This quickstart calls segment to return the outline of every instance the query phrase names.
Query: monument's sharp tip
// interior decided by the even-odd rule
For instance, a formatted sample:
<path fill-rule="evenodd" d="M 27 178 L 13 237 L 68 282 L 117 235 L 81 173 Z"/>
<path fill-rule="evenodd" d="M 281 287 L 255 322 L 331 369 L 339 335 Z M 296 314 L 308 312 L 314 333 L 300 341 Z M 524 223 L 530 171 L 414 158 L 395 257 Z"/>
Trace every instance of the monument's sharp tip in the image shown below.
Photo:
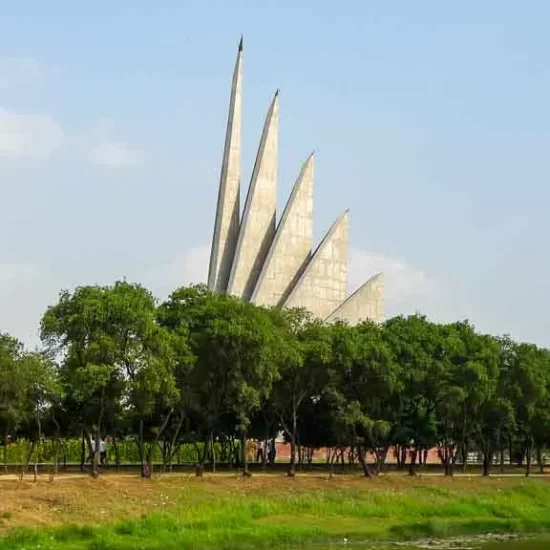
<path fill-rule="evenodd" d="M 274 98 L 278 98 L 278 97 L 280 93 L 280 89 L 277 89 L 275 93 Z"/>
<path fill-rule="evenodd" d="M 243 51 L 243 35 L 241 35 L 238 48 L 238 51 L 241 52 Z"/>
<path fill-rule="evenodd" d="M 337 222 L 348 218 L 350 213 L 350 209 L 348 208 L 346 208 L 337 219 Z"/>

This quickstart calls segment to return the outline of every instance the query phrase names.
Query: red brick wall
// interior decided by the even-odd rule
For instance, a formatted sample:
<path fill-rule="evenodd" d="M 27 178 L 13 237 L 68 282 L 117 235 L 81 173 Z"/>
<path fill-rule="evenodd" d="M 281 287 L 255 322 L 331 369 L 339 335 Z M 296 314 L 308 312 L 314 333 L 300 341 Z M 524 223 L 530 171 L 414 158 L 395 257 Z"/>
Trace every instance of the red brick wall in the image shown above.
<path fill-rule="evenodd" d="M 290 445 L 283 442 L 276 442 L 277 458 L 278 461 L 288 461 L 290 457 Z M 434 464 L 440 464 L 441 462 L 438 455 L 437 448 L 429 449 L 427 460 L 427 463 Z M 325 447 L 314 451 L 314 461 L 321 461 L 326 459 L 327 450 Z M 395 450 L 393 447 L 388 453 L 386 462 L 390 464 L 398 463 Z M 409 464 L 412 454 L 412 450 L 408 452 L 407 461 Z M 255 459 L 255 455 L 253 459 Z"/>

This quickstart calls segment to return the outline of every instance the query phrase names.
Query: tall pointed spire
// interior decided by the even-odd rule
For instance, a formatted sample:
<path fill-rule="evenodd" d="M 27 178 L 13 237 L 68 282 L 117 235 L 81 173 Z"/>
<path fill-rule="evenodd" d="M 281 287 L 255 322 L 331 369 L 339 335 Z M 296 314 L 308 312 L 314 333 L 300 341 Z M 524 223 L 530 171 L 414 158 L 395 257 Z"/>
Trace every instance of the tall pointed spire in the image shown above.
<path fill-rule="evenodd" d="M 381 320 L 383 312 L 383 280 L 381 274 L 372 278 L 346 300 L 348 269 L 348 211 L 339 217 L 312 254 L 314 161 L 312 153 L 303 165 L 279 223 L 276 228 L 276 198 L 278 154 L 279 91 L 276 92 L 266 117 L 242 216 L 240 212 L 241 146 L 241 95 L 243 40 L 241 35 L 233 76 L 229 109 L 207 286 L 213 291 L 229 293 L 243 300 L 266 306 L 305 308 L 318 318 L 328 321 L 342 319 L 350 323 L 356 323 L 364 319 Z"/>
<path fill-rule="evenodd" d="M 313 228 L 313 195 L 314 173 L 314 159 L 313 152 L 303 164 L 278 226 L 274 240 L 264 264 L 253 294 L 250 300 L 259 305 L 270 306 L 279 306 L 284 302 L 306 265 L 311 255 Z"/>
<path fill-rule="evenodd" d="M 239 234 L 238 241 L 228 286 L 228 292 L 245 300 L 249 300 L 254 289 L 275 234 L 277 171 L 278 153 L 279 93 L 277 90 L 270 107 L 265 122 L 248 192 Z"/>
<path fill-rule="evenodd" d="M 241 165 L 241 124 L 243 40 L 241 36 L 238 48 L 238 52 L 233 75 L 228 118 L 217 205 L 208 276 L 208 288 L 220 292 L 226 292 L 234 254 L 236 249 L 239 231 L 240 191 Z"/>
<path fill-rule="evenodd" d="M 382 322 L 383 314 L 383 294 L 384 284 L 383 275 L 380 273 L 372 277 L 343 302 L 338 308 L 327 317 L 326 321 L 332 321 L 339 320 L 344 321 L 350 324 L 356 324 L 363 321 L 370 320 L 374 322 Z"/>
<path fill-rule="evenodd" d="M 313 256 L 286 300 L 283 307 L 292 308 L 297 307 L 307 309 L 319 319 L 324 319 L 339 307 L 345 298 L 347 286 L 348 214 L 347 210 L 335 222 L 319 245 Z"/>

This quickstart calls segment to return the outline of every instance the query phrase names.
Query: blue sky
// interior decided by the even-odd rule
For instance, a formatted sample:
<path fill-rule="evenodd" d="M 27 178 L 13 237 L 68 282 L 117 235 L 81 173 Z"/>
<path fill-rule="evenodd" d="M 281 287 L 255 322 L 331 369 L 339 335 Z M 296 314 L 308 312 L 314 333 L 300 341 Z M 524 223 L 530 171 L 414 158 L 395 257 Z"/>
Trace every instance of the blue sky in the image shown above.
<path fill-rule="evenodd" d="M 550 261 L 546 252 L 550 133 L 550 4 L 543 1 L 373 1 L 176 1 L 98 0 L 87 4 L 60 0 L 23 0 L 2 6 L 0 35 L 0 327 L 34 345 L 40 316 L 61 288 L 90 283 L 107 283 L 124 276 L 147 284 L 161 298 L 180 284 L 204 280 L 212 229 L 232 70 L 239 36 L 244 33 L 244 194 L 265 114 L 274 90 L 281 88 L 279 197 L 281 208 L 303 160 L 316 149 L 315 230 L 318 239 L 342 210 L 351 206 L 350 283 L 352 288 L 379 270 L 386 272 L 387 315 L 423 311 L 439 322 L 467 317 L 480 329 L 550 346 Z"/>

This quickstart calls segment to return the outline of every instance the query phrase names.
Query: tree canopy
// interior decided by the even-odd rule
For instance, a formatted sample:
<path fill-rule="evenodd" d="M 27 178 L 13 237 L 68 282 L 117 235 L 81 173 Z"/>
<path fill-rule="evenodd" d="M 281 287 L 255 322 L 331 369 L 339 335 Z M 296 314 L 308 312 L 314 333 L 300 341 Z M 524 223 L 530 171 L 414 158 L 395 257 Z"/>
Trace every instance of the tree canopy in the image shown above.
<path fill-rule="evenodd" d="M 421 315 L 398 316 L 378 325 L 367 321 L 352 327 L 342 322 L 324 323 L 302 310 L 282 310 L 259 307 L 227 295 L 215 294 L 202 285 L 179 288 L 161 303 L 142 285 L 119 281 L 107 286 L 84 286 L 60 293 L 57 301 L 44 313 L 40 328 L 43 349 L 30 352 L 13 337 L 0 332 L 0 416 L 5 462 L 8 443 L 20 439 L 31 443 L 29 454 L 37 461 L 43 441 L 80 440 L 82 444 L 81 464 L 90 456 L 94 476 L 100 472 L 101 452 L 99 442 L 108 435 L 115 446 L 123 441 L 135 441 L 143 476 L 150 476 L 154 454 L 161 452 L 164 464 L 172 464 L 175 451 L 184 443 L 196 448 L 197 474 L 201 475 L 207 463 L 225 462 L 247 470 L 249 439 L 265 440 L 281 435 L 290 445 L 289 475 L 294 475 L 297 463 L 308 459 L 314 449 L 328 448 L 327 462 L 357 460 L 367 477 L 382 471 L 390 453 L 395 453 L 399 466 L 407 463 L 412 474 L 423 464 L 428 449 L 437 449 L 446 473 L 451 475 L 457 464 L 466 465 L 471 453 L 478 453 L 486 475 L 495 463 L 504 464 L 504 457 L 526 463 L 528 474 L 534 459 L 543 464 L 542 453 L 550 444 L 550 351 L 535 345 L 516 342 L 509 337 L 481 334 L 467 321 L 437 325 Z M 263 463 L 275 458 L 263 450 Z"/>

